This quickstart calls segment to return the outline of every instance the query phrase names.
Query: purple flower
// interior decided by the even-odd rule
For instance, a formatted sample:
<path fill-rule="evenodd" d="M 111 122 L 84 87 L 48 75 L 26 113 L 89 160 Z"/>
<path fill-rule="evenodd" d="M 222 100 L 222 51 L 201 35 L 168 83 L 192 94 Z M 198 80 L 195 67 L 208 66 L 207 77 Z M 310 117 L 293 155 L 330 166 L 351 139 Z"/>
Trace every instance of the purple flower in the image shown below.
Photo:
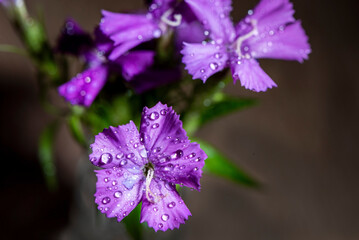
<path fill-rule="evenodd" d="M 109 39 L 98 29 L 95 30 L 96 41 L 92 41 L 90 35 L 82 30 L 80 26 L 72 19 L 68 19 L 65 23 L 61 34 L 58 40 L 57 50 L 61 52 L 75 55 L 83 58 L 87 66 L 87 69 L 73 78 L 69 81 L 63 84 L 58 88 L 59 94 L 72 104 L 81 105 L 88 107 L 90 106 L 106 82 L 108 75 L 113 71 L 121 71 L 125 79 L 128 80 L 144 71 L 153 64 L 154 58 L 154 53 L 151 51 L 133 51 L 115 61 L 108 61 L 106 57 L 107 53 L 111 51 L 113 47 L 113 42 Z"/>
<path fill-rule="evenodd" d="M 116 217 L 119 222 L 126 216 L 142 201 L 141 222 L 145 222 L 156 231 L 178 228 L 191 214 L 187 207 L 176 190 L 175 183 L 200 190 L 200 180 L 202 173 L 202 168 L 207 155 L 202 151 L 197 143 L 191 143 L 186 135 L 178 116 L 171 107 L 159 103 L 151 109 L 145 107 L 142 114 L 141 126 L 139 132 L 132 121 L 128 124 L 116 127 L 109 127 L 95 137 L 95 141 L 91 146 L 93 151 L 89 158 L 93 164 L 104 169 L 96 171 L 98 180 L 96 186 L 95 201 L 98 205 L 98 209 L 109 218 Z"/>
<path fill-rule="evenodd" d="M 184 0 L 192 9 L 192 10 L 202 22 L 211 40 L 210 42 L 204 42 L 201 44 L 192 44 L 186 43 L 182 51 L 183 59 L 187 69 L 194 79 L 199 78 L 205 82 L 210 76 L 222 70 L 226 67 L 230 67 L 234 81 L 234 83 L 239 79 L 243 87 L 255 91 L 264 91 L 276 85 L 273 81 L 261 68 L 256 59 L 263 58 L 268 58 L 288 60 L 296 60 L 300 62 L 307 58 L 310 51 L 310 47 L 307 41 L 308 39 L 301 25 L 300 21 L 296 21 L 293 16 L 294 12 L 292 5 L 288 0 L 261 0 L 254 10 L 249 10 L 247 16 L 234 27 L 229 16 L 231 9 L 231 0 Z"/>
<path fill-rule="evenodd" d="M 114 41 L 114 48 L 109 57 L 109 59 L 114 60 L 129 50 L 144 42 L 160 37 L 168 32 L 168 30 L 181 25 L 183 21 L 189 24 L 193 21 L 193 13 L 184 3 L 177 4 L 175 0 L 153 0 L 149 7 L 148 12 L 144 14 L 130 14 L 107 12 L 109 11 L 102 10 L 103 17 L 100 24 L 100 28 L 108 37 Z M 191 39 L 198 39 L 196 31 L 186 35 Z M 193 25 L 189 25 L 191 28 L 198 29 L 198 27 Z"/>

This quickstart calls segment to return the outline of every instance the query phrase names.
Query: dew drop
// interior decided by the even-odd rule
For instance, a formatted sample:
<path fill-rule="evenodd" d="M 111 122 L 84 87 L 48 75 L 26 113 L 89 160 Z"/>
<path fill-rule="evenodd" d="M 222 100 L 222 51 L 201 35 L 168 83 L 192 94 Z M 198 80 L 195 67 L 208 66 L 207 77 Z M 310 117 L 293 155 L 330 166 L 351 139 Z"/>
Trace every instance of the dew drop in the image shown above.
<path fill-rule="evenodd" d="M 163 226 L 163 224 L 161 223 L 160 224 L 159 222 L 158 227 L 160 230 Z"/>
<path fill-rule="evenodd" d="M 167 110 L 166 109 L 162 109 L 160 112 L 160 114 L 164 116 L 165 115 L 167 114 Z"/>
<path fill-rule="evenodd" d="M 165 223 L 169 218 L 169 215 L 167 214 L 163 214 L 161 218 Z"/>
<path fill-rule="evenodd" d="M 114 186 L 117 185 L 117 181 L 115 180 L 113 181 L 112 182 L 113 187 Z"/>
<path fill-rule="evenodd" d="M 198 171 L 198 168 L 196 167 L 192 170 L 194 171 Z"/>
<path fill-rule="evenodd" d="M 108 153 L 105 153 L 101 155 L 100 162 L 99 161 L 100 165 L 108 164 L 112 162 L 112 155 Z"/>
<path fill-rule="evenodd" d="M 127 154 L 126 158 L 130 159 L 134 157 L 136 155 L 134 153 L 130 153 L 128 154 Z"/>
<path fill-rule="evenodd" d="M 116 198 L 120 198 L 122 196 L 122 192 L 120 191 L 118 191 L 114 193 L 114 197 Z"/>
<path fill-rule="evenodd" d="M 89 76 L 85 78 L 85 82 L 88 83 L 92 82 L 91 81 L 91 78 Z"/>
<path fill-rule="evenodd" d="M 157 212 L 158 210 L 157 206 L 156 208 L 155 206 L 153 209 L 154 212 Z"/>
<path fill-rule="evenodd" d="M 123 158 L 124 154 L 122 153 L 120 153 L 116 155 L 116 158 L 119 159 Z"/>
<path fill-rule="evenodd" d="M 196 153 L 192 153 L 186 157 L 191 158 L 192 158 L 196 156 Z"/>
<path fill-rule="evenodd" d="M 218 69 L 218 64 L 214 62 L 209 64 L 210 67 L 213 71 Z"/>
<path fill-rule="evenodd" d="M 164 171 L 169 171 L 173 169 L 173 165 L 172 164 L 168 164 L 168 165 L 164 167 Z"/>
<path fill-rule="evenodd" d="M 180 150 L 178 150 L 172 154 L 170 156 L 171 159 L 176 160 L 182 157 L 183 155 L 183 151 L 179 149 Z"/>
<path fill-rule="evenodd" d="M 183 165 L 181 167 L 180 165 L 180 170 L 182 170 L 187 166 Z"/>
<path fill-rule="evenodd" d="M 150 113 L 148 117 L 151 119 L 149 120 L 155 120 L 159 118 L 159 113 L 157 112 L 152 112 L 151 115 Z"/>
<path fill-rule="evenodd" d="M 204 33 L 205 36 L 208 36 L 210 32 L 207 30 L 205 30 Z"/>
<path fill-rule="evenodd" d="M 205 69 L 201 69 L 200 72 L 203 73 L 205 72 Z"/>
<path fill-rule="evenodd" d="M 159 38 L 161 36 L 162 32 L 160 29 L 157 29 L 153 31 L 153 37 L 155 38 Z"/>
<path fill-rule="evenodd" d="M 107 176 L 105 179 L 104 177 L 104 181 L 106 184 L 109 180 L 109 178 Z"/>
<path fill-rule="evenodd" d="M 122 159 L 124 160 L 121 160 L 120 165 L 123 166 L 127 164 L 127 160 L 126 159 Z"/>
<path fill-rule="evenodd" d="M 248 15 L 253 15 L 253 10 L 248 10 Z"/>
<path fill-rule="evenodd" d="M 161 151 L 161 147 L 157 147 L 152 150 L 153 153 L 157 153 Z"/>
<path fill-rule="evenodd" d="M 270 36 L 273 36 L 274 35 L 274 31 L 272 30 L 270 30 L 269 33 Z"/>
<path fill-rule="evenodd" d="M 172 208 L 175 207 L 176 203 L 175 205 L 175 202 L 172 202 L 167 205 L 168 208 Z"/>
<path fill-rule="evenodd" d="M 214 57 L 217 59 L 223 58 L 221 57 L 224 56 L 220 53 L 215 53 Z"/>
<path fill-rule="evenodd" d="M 139 35 L 137 36 L 138 40 L 142 40 L 143 38 L 143 36 L 141 35 Z"/>
<path fill-rule="evenodd" d="M 158 125 L 160 124 L 156 123 L 152 125 L 152 129 L 156 129 L 160 126 Z"/>
<path fill-rule="evenodd" d="M 198 162 L 202 159 L 199 157 L 195 159 L 195 162 Z"/>
<path fill-rule="evenodd" d="M 103 204 L 107 204 L 112 200 L 108 197 L 104 197 L 102 200 L 102 201 Z"/>
<path fill-rule="evenodd" d="M 96 158 L 94 157 L 89 160 L 93 163 L 96 161 Z"/>

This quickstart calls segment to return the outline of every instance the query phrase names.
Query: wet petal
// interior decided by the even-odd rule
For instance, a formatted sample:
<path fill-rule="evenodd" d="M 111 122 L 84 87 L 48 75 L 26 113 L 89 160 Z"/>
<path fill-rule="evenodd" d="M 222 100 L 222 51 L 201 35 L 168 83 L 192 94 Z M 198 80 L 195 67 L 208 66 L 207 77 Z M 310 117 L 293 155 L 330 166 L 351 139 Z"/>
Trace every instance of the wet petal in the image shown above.
<path fill-rule="evenodd" d="M 107 68 L 101 65 L 96 67 L 88 69 L 83 72 L 79 74 L 68 82 L 62 85 L 58 88 L 59 94 L 72 104 L 87 106 L 90 106 L 104 85 L 106 81 L 108 72 Z"/>
<path fill-rule="evenodd" d="M 140 131 L 142 140 L 145 144 L 148 154 L 148 158 L 155 166 L 155 174 L 169 181 L 200 190 L 200 185 L 199 181 L 202 173 L 202 167 L 207 156 L 200 148 L 198 144 L 194 143 L 190 143 L 178 115 L 174 111 L 171 107 L 159 103 L 151 109 L 144 108 L 143 114 L 141 122 L 141 127 Z"/>
<path fill-rule="evenodd" d="M 108 217 L 116 217 L 119 222 L 132 211 L 138 204 L 142 198 L 144 177 L 142 173 L 138 174 L 134 174 L 126 169 L 116 167 L 112 167 L 114 168 L 99 170 L 95 171 L 98 179 L 96 185 L 95 201 L 98 206 L 98 209 Z"/>
<path fill-rule="evenodd" d="M 174 151 L 169 148 L 158 152 L 157 154 L 153 152 L 149 154 L 150 161 L 155 163 L 156 167 L 155 175 L 165 180 L 176 184 L 180 184 L 188 187 L 193 188 L 199 191 L 200 189 L 200 179 L 202 175 L 202 169 L 205 163 L 204 160 L 207 159 L 207 156 L 197 143 L 191 143 L 187 144 L 180 146 Z"/>
<path fill-rule="evenodd" d="M 182 61 L 186 65 L 185 69 L 193 76 L 193 79 L 202 79 L 204 83 L 209 77 L 218 72 L 222 70 L 227 66 L 226 62 L 228 59 L 228 57 L 225 46 L 221 45 L 208 43 L 206 44 L 191 44 L 185 43 L 182 51 L 183 57 Z"/>
<path fill-rule="evenodd" d="M 161 34 L 162 33 L 157 31 L 159 30 L 158 25 L 149 15 L 135 14 L 128 14 L 114 13 L 106 11 L 102 11 L 103 17 L 100 24 L 100 27 L 103 33 L 110 37 L 114 41 L 114 45 L 117 47 L 116 52 L 110 55 L 110 59 L 113 60 L 115 59 L 127 51 L 143 42 L 148 41 L 156 37 L 159 37 L 157 33 Z"/>
<path fill-rule="evenodd" d="M 257 91 L 255 92 L 265 91 L 269 88 L 275 87 L 277 86 L 274 82 L 262 69 L 259 64 L 255 59 L 251 58 L 252 59 L 242 59 L 238 61 L 234 61 L 231 63 L 231 67 L 234 83 L 239 79 L 241 83 L 241 85 L 250 90 Z"/>
<path fill-rule="evenodd" d="M 223 42 L 227 43 L 232 41 L 235 35 L 233 24 L 230 18 L 230 13 L 232 9 L 231 4 L 231 0 L 184 0 L 190 7 L 194 13 L 202 23 L 204 26 L 205 30 L 209 31 L 209 36 L 214 40 L 218 42 Z"/>
<path fill-rule="evenodd" d="M 147 154 L 143 144 L 141 144 L 138 131 L 134 123 L 131 120 L 130 123 L 116 127 L 110 127 L 102 132 L 95 136 L 95 142 L 91 146 L 93 151 L 89 157 L 91 162 L 95 165 L 104 168 L 119 167 L 129 169 L 134 172 L 139 172 L 143 170 L 139 169 L 147 162 Z"/>
<path fill-rule="evenodd" d="M 300 21 L 296 21 L 296 22 L 285 27 L 281 27 L 270 31 L 255 37 L 248 39 L 246 44 L 250 46 L 251 52 L 255 53 L 255 58 L 268 58 L 290 60 L 296 60 L 303 63 L 303 60 L 308 58 L 308 54 L 310 53 L 310 46 L 308 42 L 308 38 L 303 29 L 301 25 Z"/>
<path fill-rule="evenodd" d="M 128 80 L 132 79 L 134 76 L 139 74 L 143 72 L 149 67 L 153 64 L 155 52 L 151 51 L 141 50 L 137 51 L 132 51 L 127 54 L 125 54 L 118 58 L 115 62 L 122 66 L 122 74 L 125 79 Z"/>
<path fill-rule="evenodd" d="M 154 195 L 158 197 L 157 201 L 153 203 L 147 199 L 146 195 L 144 193 L 142 200 L 141 218 L 140 223 L 147 222 L 149 227 L 151 227 L 156 231 L 160 230 L 165 231 L 169 229 L 179 228 L 180 224 L 183 224 L 188 218 L 191 214 L 189 210 L 179 195 L 175 188 L 174 184 L 165 183 L 165 182 L 157 180 L 152 180 L 150 187 L 151 191 Z"/>

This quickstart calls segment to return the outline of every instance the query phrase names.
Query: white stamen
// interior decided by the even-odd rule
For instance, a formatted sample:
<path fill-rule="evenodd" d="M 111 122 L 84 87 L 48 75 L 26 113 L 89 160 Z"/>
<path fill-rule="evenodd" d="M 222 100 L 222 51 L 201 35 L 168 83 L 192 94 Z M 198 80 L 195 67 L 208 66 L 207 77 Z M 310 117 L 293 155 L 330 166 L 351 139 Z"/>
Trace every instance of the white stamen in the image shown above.
<path fill-rule="evenodd" d="M 146 185 L 146 197 L 148 201 L 152 203 L 156 203 L 160 201 L 162 199 L 166 197 L 168 195 L 162 196 L 158 196 L 151 191 L 150 186 L 152 180 L 154 176 L 154 170 L 151 168 L 149 168 L 147 173 L 145 185 Z M 150 194 L 152 195 L 153 199 L 153 200 L 151 199 Z"/>
<path fill-rule="evenodd" d="M 170 26 L 175 27 L 179 26 L 181 23 L 182 19 L 182 15 L 180 14 L 174 14 L 173 16 L 174 20 L 170 20 L 169 18 L 172 13 L 173 13 L 173 9 L 168 9 L 161 17 L 161 21 Z"/>
<path fill-rule="evenodd" d="M 251 31 L 244 35 L 239 37 L 236 42 L 236 51 L 240 57 L 245 57 L 245 56 L 241 51 L 241 46 L 243 42 L 253 36 L 257 36 L 259 34 L 258 32 L 257 25 L 257 21 L 253 19 L 249 21 L 251 22 L 253 29 Z"/>

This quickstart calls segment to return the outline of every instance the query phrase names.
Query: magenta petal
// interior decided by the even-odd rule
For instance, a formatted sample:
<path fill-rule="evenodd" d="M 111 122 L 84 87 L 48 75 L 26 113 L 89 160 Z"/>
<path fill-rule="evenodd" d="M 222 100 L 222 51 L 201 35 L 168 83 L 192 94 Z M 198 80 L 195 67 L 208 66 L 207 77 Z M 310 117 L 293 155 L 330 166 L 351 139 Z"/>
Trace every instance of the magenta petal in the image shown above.
<path fill-rule="evenodd" d="M 180 184 L 192 188 L 194 188 L 199 191 L 200 189 L 200 179 L 202 175 L 202 169 L 205 163 L 204 160 L 207 159 L 207 156 L 197 143 L 191 143 L 187 144 L 184 144 L 178 148 L 178 145 L 174 145 L 174 148 L 168 148 L 162 151 L 149 153 L 149 159 L 156 164 L 156 170 L 155 175 L 165 180 L 176 184 Z"/>
<path fill-rule="evenodd" d="M 193 12 L 203 24 L 205 29 L 209 31 L 209 36 L 214 40 L 220 42 L 228 42 L 232 41 L 235 35 L 233 24 L 230 18 L 230 13 L 232 9 L 231 4 L 231 0 L 184 0 L 189 5 Z"/>
<path fill-rule="evenodd" d="M 294 13 L 293 4 L 288 1 L 290 0 L 261 0 L 259 4 L 254 8 L 253 13 L 250 17 L 252 19 L 256 19 L 258 24 L 259 30 L 264 30 L 264 28 L 269 27 L 277 26 L 295 21 L 293 15 Z"/>
<path fill-rule="evenodd" d="M 117 59 L 116 63 L 118 63 L 122 68 L 122 72 L 123 76 L 126 80 L 130 80 L 131 79 L 135 76 L 143 72 L 149 67 L 153 64 L 155 52 L 151 51 L 140 50 L 138 51 L 133 51 L 123 55 Z"/>
<path fill-rule="evenodd" d="M 127 169 L 112 167 L 114 168 L 99 170 L 95 171 L 98 179 L 96 185 L 95 201 L 98 205 L 98 209 L 108 217 L 116 217 L 119 222 L 132 211 L 138 204 L 142 198 L 144 177 L 143 176 L 142 171 L 140 171 L 140 174 L 135 174 Z"/>
<path fill-rule="evenodd" d="M 158 148 L 161 148 L 161 152 L 169 148 L 172 150 L 177 147 L 178 149 L 180 145 L 190 142 L 189 141 L 185 131 L 182 126 L 182 123 L 179 119 L 179 115 L 176 114 L 172 107 L 167 107 L 167 105 L 159 102 L 155 106 L 150 109 L 146 107 L 143 109 L 140 130 L 141 141 L 143 142 L 145 146 L 147 151 L 153 151 Z"/>
<path fill-rule="evenodd" d="M 274 82 L 262 69 L 259 65 L 259 62 L 252 58 L 250 59 L 243 59 L 237 62 L 237 60 L 231 64 L 231 68 L 234 81 L 234 84 L 239 78 L 241 85 L 250 90 L 257 91 L 255 92 L 265 91 L 269 88 L 275 87 L 277 86 Z"/>
<path fill-rule="evenodd" d="M 140 129 L 141 137 L 145 145 L 148 152 L 148 158 L 155 166 L 155 175 L 174 183 L 182 184 L 188 187 L 194 188 L 198 190 L 200 189 L 200 182 L 199 182 L 202 172 L 202 168 L 207 155 L 200 149 L 198 144 L 194 143 L 190 143 L 178 115 L 169 106 L 159 103 L 151 109 L 144 108 Z"/>
<path fill-rule="evenodd" d="M 192 44 L 184 43 L 184 47 L 182 51 L 183 57 L 182 61 L 186 65 L 185 69 L 193 76 L 193 79 L 202 79 L 204 83 L 210 76 L 222 70 L 227 66 L 226 61 L 228 60 L 228 56 L 225 47 L 221 45 L 213 44 L 209 43 L 205 44 Z"/>
<path fill-rule="evenodd" d="M 95 136 L 95 142 L 91 146 L 93 151 L 89 157 L 91 162 L 95 165 L 104 168 L 118 167 L 125 168 L 133 168 L 136 164 L 135 168 L 143 166 L 147 161 L 147 154 L 143 144 L 141 144 L 138 131 L 134 123 L 131 120 L 130 123 L 116 127 L 110 127 L 102 132 Z"/>
<path fill-rule="evenodd" d="M 149 227 L 151 227 L 157 232 L 158 230 L 165 231 L 169 229 L 179 228 L 180 224 L 183 224 L 188 218 L 191 214 L 189 210 L 175 189 L 175 185 L 166 183 L 162 181 L 158 180 L 152 180 L 150 187 L 151 191 L 154 195 L 158 197 L 157 201 L 153 202 L 148 201 L 145 194 L 143 195 L 142 202 L 141 216 L 140 223 L 147 222 Z"/>
<path fill-rule="evenodd" d="M 308 38 L 303 29 L 301 25 L 300 21 L 296 21 L 296 22 L 285 27 L 273 30 L 269 33 L 262 34 L 258 36 L 248 39 L 247 43 L 250 47 L 251 51 L 255 53 L 254 58 L 268 58 L 290 60 L 296 60 L 303 63 L 303 60 L 308 58 L 308 54 L 310 53 L 310 46 L 308 42 Z"/>
<path fill-rule="evenodd" d="M 96 67 L 88 69 L 83 72 L 79 74 L 68 82 L 62 85 L 58 88 L 59 94 L 72 104 L 87 106 L 90 106 L 102 88 L 106 81 L 107 76 L 108 72 L 107 68 L 101 65 Z"/>
<path fill-rule="evenodd" d="M 114 13 L 106 11 L 102 11 L 103 17 L 101 21 L 100 27 L 103 33 L 111 38 L 114 42 L 114 46 L 118 47 L 116 50 L 116 54 L 111 54 L 110 59 L 113 60 L 117 57 L 134 47 L 138 45 L 143 42 L 148 41 L 152 39 L 161 35 L 161 31 L 158 26 L 150 15 L 134 14 L 128 14 Z"/>

